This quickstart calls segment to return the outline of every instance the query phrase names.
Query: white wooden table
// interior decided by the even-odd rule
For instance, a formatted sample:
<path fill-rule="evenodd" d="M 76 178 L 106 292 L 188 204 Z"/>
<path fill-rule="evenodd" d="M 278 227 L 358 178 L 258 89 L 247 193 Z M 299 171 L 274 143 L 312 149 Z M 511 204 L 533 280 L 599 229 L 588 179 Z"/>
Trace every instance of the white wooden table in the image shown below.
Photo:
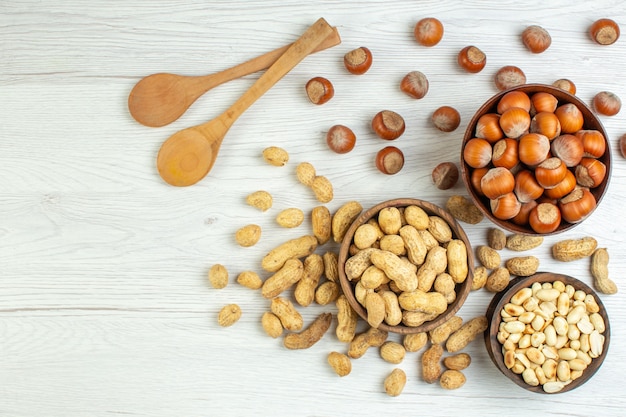
<path fill-rule="evenodd" d="M 387 397 L 381 381 L 394 366 L 384 362 L 374 349 L 354 362 L 351 375 L 339 379 L 325 363 L 328 352 L 347 350 L 331 332 L 308 351 L 288 351 L 261 330 L 260 317 L 270 304 L 258 294 L 233 282 L 243 269 L 259 270 L 259 259 L 276 244 L 311 231 L 307 223 L 292 231 L 275 226 L 274 217 L 282 208 L 297 207 L 307 211 L 317 204 L 310 191 L 296 181 L 295 165 L 308 160 L 336 187 L 331 212 L 348 200 L 358 200 L 366 207 L 394 197 L 416 197 L 442 205 L 451 194 L 467 194 L 461 182 L 448 192 L 434 188 L 429 174 L 438 162 L 459 160 L 459 144 L 468 121 L 480 104 L 496 92 L 491 79 L 498 68 L 509 63 L 524 68 L 529 82 L 550 83 L 562 76 L 576 81 L 579 97 L 589 103 L 595 93 L 606 89 L 626 98 L 623 70 L 626 60 L 626 41 L 602 48 L 589 40 L 585 30 L 595 19 L 609 16 L 625 26 L 626 12 L 621 1 L 490 2 L 486 1 L 250 1 L 3 1 L 0 10 L 0 415 L 4 417 L 71 416 L 243 416 L 417 415 L 571 415 L 623 415 L 626 366 L 625 256 L 626 163 L 618 151 L 617 140 L 626 130 L 624 114 L 601 118 L 611 138 L 614 162 L 609 193 L 589 220 L 566 234 L 552 237 L 532 253 L 540 258 L 542 270 L 571 274 L 591 284 L 587 262 L 559 263 L 551 259 L 549 246 L 557 240 L 592 235 L 611 252 L 610 272 L 622 292 L 604 297 L 613 329 L 609 355 L 599 371 L 582 389 L 549 397 L 528 393 L 504 378 L 491 363 L 480 339 L 465 349 L 473 358 L 464 388 L 450 393 L 420 380 L 419 354 L 409 354 L 401 365 L 409 379 L 401 397 Z M 320 16 L 340 29 L 342 45 L 307 58 L 246 112 L 229 132 L 215 166 L 207 178 L 191 188 L 166 186 L 155 169 L 155 156 L 162 142 L 174 132 L 217 116 L 253 83 L 258 73 L 221 86 L 199 99 L 181 119 L 164 128 L 147 128 L 133 121 L 127 109 L 128 92 L 144 76 L 158 71 L 194 75 L 216 72 L 292 41 Z M 375 153 L 385 145 L 368 129 L 371 116 L 383 108 L 397 111 L 405 117 L 408 131 L 394 143 L 407 155 L 404 169 L 395 176 L 380 175 L 373 163 Z M 431 49 L 418 46 L 411 33 L 416 20 L 429 16 L 437 17 L 446 25 L 443 42 Z M 358 137 L 356 150 L 344 156 L 330 152 L 323 139 L 327 129 L 338 122 L 352 127 Z M 529 24 L 541 24 L 554 39 L 549 51 L 533 56 L 520 44 L 519 33 Z M 365 45 L 374 53 L 374 66 L 362 77 L 350 76 L 341 65 L 344 52 Z M 302 87 L 314 75 L 333 80 L 337 96 L 319 108 L 308 102 Z M 456 52 L 472 43 L 488 54 L 488 65 L 480 74 L 465 74 L 456 66 Z M 410 70 L 421 70 L 430 79 L 430 92 L 418 102 L 399 92 L 399 80 Z M 454 133 L 438 133 L 429 122 L 431 111 L 442 105 L 454 106 L 461 112 L 462 124 Z M 252 248 L 239 248 L 233 240 L 234 231 L 251 222 L 263 226 L 262 240 Z M 223 263 L 231 273 L 231 284 L 223 290 L 210 289 L 205 276 L 213 263 Z M 492 295 L 483 290 L 472 293 L 459 313 L 466 319 L 483 313 Z M 245 195 L 262 188 L 274 194 L 274 207 L 263 214 L 244 204 Z M 284 147 L 292 156 L 287 166 L 279 168 L 264 164 L 260 151 L 271 145 Z M 220 328 L 215 317 L 223 304 L 239 303 L 244 315 L 234 327 Z M 464 227 L 474 246 L 484 244 L 489 221 Z M 301 310 L 306 321 L 334 307 L 313 306 Z"/>

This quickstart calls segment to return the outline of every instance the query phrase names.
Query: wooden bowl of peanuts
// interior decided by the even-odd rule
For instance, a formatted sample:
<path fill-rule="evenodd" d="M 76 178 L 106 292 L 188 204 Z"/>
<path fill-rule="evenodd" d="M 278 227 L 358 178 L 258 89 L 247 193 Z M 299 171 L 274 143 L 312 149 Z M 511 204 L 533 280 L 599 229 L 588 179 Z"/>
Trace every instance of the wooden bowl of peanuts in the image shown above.
<path fill-rule="evenodd" d="M 490 357 L 500 371 L 519 386 L 533 392 L 547 394 L 567 392 L 579 387 L 592 377 L 599 368 L 607 355 L 610 338 L 609 320 L 605 308 L 597 294 L 586 284 L 571 276 L 544 272 L 531 276 L 514 279 L 505 290 L 494 297 L 487 310 L 489 325 L 485 333 L 485 342 Z"/>
<path fill-rule="evenodd" d="M 417 199 L 403 198 L 383 202 L 362 213 L 349 227 L 342 241 L 338 257 L 339 277 L 343 292 L 354 311 L 374 328 L 402 334 L 417 333 L 431 330 L 451 318 L 462 306 L 471 288 L 474 268 L 473 253 L 468 239 L 463 229 L 448 212 L 431 203 Z"/>

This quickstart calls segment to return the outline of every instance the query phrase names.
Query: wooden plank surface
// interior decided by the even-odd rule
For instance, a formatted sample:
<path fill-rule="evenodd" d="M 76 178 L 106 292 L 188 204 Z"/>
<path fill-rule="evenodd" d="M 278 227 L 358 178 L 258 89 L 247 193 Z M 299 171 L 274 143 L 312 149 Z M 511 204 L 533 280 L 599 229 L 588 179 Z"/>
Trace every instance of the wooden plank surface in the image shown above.
<path fill-rule="evenodd" d="M 491 363 L 480 339 L 465 349 L 473 358 L 464 388 L 450 393 L 420 380 L 419 354 L 409 354 L 401 365 L 409 379 L 403 394 L 396 399 L 385 396 L 381 382 L 394 366 L 384 362 L 374 349 L 353 363 L 353 373 L 340 379 L 326 365 L 327 352 L 347 349 L 334 337 L 334 324 L 326 338 L 307 351 L 289 351 L 263 333 L 259 319 L 270 304 L 259 294 L 235 284 L 234 277 L 245 269 L 259 270 L 260 258 L 278 243 L 311 232 L 308 223 L 292 230 L 278 228 L 273 219 L 282 208 L 299 207 L 308 213 L 317 203 L 311 192 L 295 180 L 295 165 L 308 160 L 335 185 L 335 199 L 327 206 L 333 211 L 348 200 L 359 200 L 365 208 L 395 197 L 417 197 L 443 206 L 451 194 L 467 194 L 461 183 L 446 192 L 434 188 L 429 173 L 438 162 L 458 161 L 461 136 L 474 111 L 496 91 L 491 79 L 498 68 L 508 64 L 522 66 L 530 82 L 549 83 L 563 77 L 575 80 L 580 98 L 589 103 L 596 92 L 607 89 L 626 99 L 623 72 L 626 42 L 603 47 L 591 43 L 585 31 L 596 18 L 609 17 L 626 25 L 626 10 L 619 1 L 392 1 L 171 1 L 60 2 L 27 0 L 2 2 L 0 18 L 0 416 L 247 416 L 253 414 L 279 416 L 382 415 L 604 415 L 622 415 L 625 405 L 622 382 L 626 360 L 624 293 L 604 297 L 613 330 L 609 355 L 599 372 L 582 388 L 556 397 L 527 393 L 505 379 Z M 215 166 L 207 178 L 189 189 L 167 186 L 159 177 L 154 163 L 161 143 L 177 130 L 207 121 L 222 112 L 259 77 L 253 75 L 222 85 L 203 97 L 177 122 L 157 130 L 136 124 L 125 105 L 133 84 L 155 71 L 197 75 L 219 71 L 293 41 L 320 16 L 339 28 L 343 44 L 307 58 L 248 110 L 229 131 Z M 542 270 L 574 275 L 590 284 L 587 262 L 561 263 L 552 260 L 548 249 L 556 240 L 593 235 L 611 254 L 610 273 L 622 291 L 626 272 L 625 244 L 626 166 L 616 141 L 626 130 L 626 122 L 622 113 L 601 119 L 610 136 L 614 161 L 609 193 L 589 220 L 564 235 L 551 237 L 533 254 L 540 258 Z M 383 108 L 397 111 L 407 119 L 407 133 L 394 143 L 406 153 L 406 167 L 394 177 L 378 174 L 372 160 L 383 144 L 368 128 L 372 116 Z M 444 40 L 434 48 L 419 47 L 411 36 L 416 20 L 428 16 L 438 17 L 445 25 Z M 358 136 L 356 150 L 346 155 L 331 154 L 324 141 L 325 132 L 336 123 L 350 125 Z M 520 44 L 519 33 L 529 24 L 540 24 L 552 34 L 553 44 L 545 54 L 532 55 Z M 314 106 L 305 98 L 304 85 L 312 76 L 325 76 L 334 82 L 337 96 L 324 106 Z M 456 65 L 456 52 L 469 43 L 487 52 L 488 65 L 480 74 L 464 74 Z M 375 54 L 370 72 L 359 77 L 348 74 L 341 64 L 344 52 L 365 45 Z M 462 115 L 461 125 L 454 133 L 438 133 L 429 123 L 430 114 L 441 105 L 455 106 Z M 411 69 L 427 74 L 431 91 L 417 102 L 399 92 L 399 80 Z M 243 249 L 234 244 L 233 232 L 249 222 L 263 226 L 263 237 L 257 246 Z M 492 295 L 484 291 L 472 292 L 460 312 L 464 319 L 483 314 Z M 217 326 L 216 314 L 223 305 L 236 301 L 244 311 L 240 322 L 228 329 Z M 210 289 L 205 277 L 212 264 L 223 263 L 231 273 L 231 284 L 223 290 Z M 274 207 L 263 214 L 244 204 L 246 194 L 264 188 L 274 196 Z M 289 151 L 290 163 L 278 169 L 263 162 L 260 151 L 273 144 Z M 474 247 L 485 243 L 489 222 L 464 227 Z M 321 311 L 335 311 L 333 307 L 313 306 L 301 310 L 307 323 Z"/>

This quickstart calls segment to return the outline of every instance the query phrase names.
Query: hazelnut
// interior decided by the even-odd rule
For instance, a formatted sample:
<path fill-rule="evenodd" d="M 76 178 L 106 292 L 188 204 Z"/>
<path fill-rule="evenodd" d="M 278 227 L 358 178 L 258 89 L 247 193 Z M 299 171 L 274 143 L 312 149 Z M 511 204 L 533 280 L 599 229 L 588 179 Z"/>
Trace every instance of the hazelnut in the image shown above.
<path fill-rule="evenodd" d="M 437 165 L 432 172 L 432 177 L 433 181 L 437 188 L 442 190 L 446 190 L 452 188 L 457 182 L 459 178 L 459 172 L 457 167 L 454 163 L 450 162 L 444 162 Z"/>
<path fill-rule="evenodd" d="M 381 138 L 387 140 L 393 140 L 398 138 L 404 133 L 405 127 L 404 119 L 398 113 L 388 110 L 384 110 L 377 113 L 374 117 L 371 124 L 373 131 Z"/>
<path fill-rule="evenodd" d="M 362 75 L 368 71 L 372 64 L 372 53 L 368 48 L 364 47 L 360 47 L 349 52 L 344 55 L 344 64 L 347 70 L 351 73 L 357 75 Z"/>

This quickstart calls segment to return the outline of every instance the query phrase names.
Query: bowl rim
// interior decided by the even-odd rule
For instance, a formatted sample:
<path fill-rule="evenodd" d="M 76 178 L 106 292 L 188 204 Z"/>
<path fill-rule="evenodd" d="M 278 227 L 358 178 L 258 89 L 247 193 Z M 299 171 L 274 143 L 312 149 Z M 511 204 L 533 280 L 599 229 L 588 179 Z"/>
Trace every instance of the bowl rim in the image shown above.
<path fill-rule="evenodd" d="M 356 229 L 384 208 L 389 207 L 404 207 L 412 205 L 416 205 L 422 208 L 430 215 L 437 215 L 443 218 L 451 228 L 454 237 L 463 241 L 466 247 L 468 266 L 468 275 L 464 282 L 456 285 L 456 300 L 448 306 L 447 310 L 432 320 L 426 322 L 419 326 L 410 327 L 402 324 L 392 326 L 382 322 L 377 329 L 400 334 L 407 334 L 425 332 L 433 329 L 454 316 L 462 306 L 470 292 L 473 280 L 474 266 L 473 252 L 470 241 L 462 227 L 450 213 L 438 206 L 428 201 L 412 198 L 397 198 L 381 202 L 364 211 L 353 221 L 342 239 L 338 256 L 338 269 L 340 286 L 349 303 L 358 316 L 367 322 L 367 314 L 365 309 L 356 299 L 352 284 L 345 273 L 345 263 L 349 257 L 349 249 Z"/>
<path fill-rule="evenodd" d="M 593 376 L 601 366 L 607 356 L 610 344 L 610 324 L 607 310 L 597 293 L 589 285 L 574 277 L 564 274 L 548 272 L 538 272 L 531 276 L 514 278 L 504 290 L 494 295 L 485 313 L 488 320 L 488 326 L 484 333 L 484 341 L 489 356 L 496 368 L 510 380 L 520 387 L 532 392 L 551 395 L 568 392 L 581 386 Z M 541 385 L 537 386 L 527 385 L 520 375 L 514 373 L 505 366 L 501 343 L 497 339 L 497 335 L 502 318 L 500 312 L 504 306 L 516 292 L 523 288 L 527 288 L 536 282 L 553 282 L 558 280 L 568 281 L 577 290 L 583 290 L 587 294 L 592 294 L 600 308 L 599 314 L 603 317 L 605 324 L 605 330 L 603 334 L 605 338 L 602 354 L 593 359 L 591 363 L 583 372 L 582 376 L 568 384 L 561 390 L 555 393 L 548 393 L 544 391 Z"/>
<path fill-rule="evenodd" d="M 599 158 L 606 166 L 606 176 L 602 184 L 590 190 L 596 199 L 596 206 L 587 217 L 591 216 L 600 204 L 607 191 L 612 174 L 612 164 L 611 145 L 608 134 L 600 119 L 585 102 L 577 96 L 559 88 L 547 84 L 533 83 L 518 86 L 498 92 L 485 101 L 474 113 L 467 126 L 462 140 L 460 156 L 460 167 L 461 177 L 466 189 L 474 203 L 485 216 L 494 224 L 511 232 L 528 235 L 548 236 L 559 234 L 571 229 L 583 222 L 573 223 L 561 222 L 560 226 L 554 231 L 549 233 L 537 233 L 529 227 L 520 226 L 507 220 L 502 220 L 495 217 L 486 205 L 486 199 L 475 192 L 470 180 L 470 174 L 473 169 L 466 164 L 463 157 L 463 150 L 467 142 L 474 137 L 475 126 L 479 118 L 484 114 L 494 112 L 498 102 L 504 95 L 512 91 L 522 91 L 528 94 L 539 92 L 549 92 L 557 98 L 560 104 L 567 102 L 574 103 L 583 114 L 585 122 L 582 129 L 594 129 L 599 131 L 603 134 L 606 144 L 605 154 Z M 590 122 L 594 127 L 589 127 Z"/>

